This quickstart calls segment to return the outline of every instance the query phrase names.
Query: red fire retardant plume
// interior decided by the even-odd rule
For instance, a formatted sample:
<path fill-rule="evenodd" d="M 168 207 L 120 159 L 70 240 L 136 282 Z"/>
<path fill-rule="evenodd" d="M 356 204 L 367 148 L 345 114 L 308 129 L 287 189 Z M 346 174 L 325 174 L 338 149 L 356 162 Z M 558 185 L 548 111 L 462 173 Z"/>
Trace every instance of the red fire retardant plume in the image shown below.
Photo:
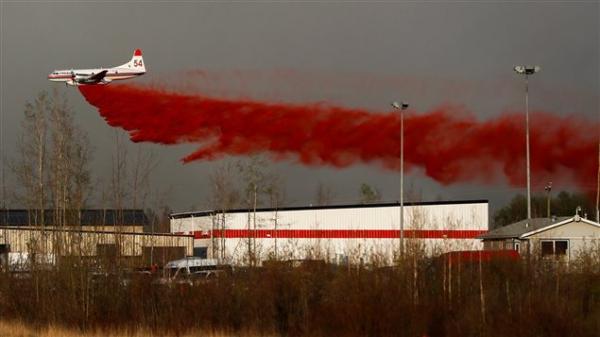
<path fill-rule="evenodd" d="M 80 86 L 80 91 L 91 105 L 95 106 L 110 125 L 128 131 L 132 141 L 165 144 L 197 143 L 199 148 L 182 159 L 186 163 L 199 160 L 212 160 L 227 155 L 239 156 L 266 152 L 275 160 L 293 160 L 311 166 L 325 165 L 339 168 L 357 164 L 374 164 L 387 169 L 396 170 L 399 166 L 399 115 L 395 112 L 379 113 L 318 103 L 300 105 L 242 100 L 217 99 L 198 95 L 181 94 L 147 87 L 127 85 Z M 415 168 L 422 169 L 426 175 L 443 184 L 465 181 L 492 182 L 503 176 L 512 185 L 523 185 L 525 177 L 524 115 L 520 113 L 505 114 L 487 121 L 479 121 L 462 108 L 443 106 L 427 112 L 408 111 L 405 121 L 405 164 L 408 169 Z M 567 179 L 588 190 L 594 182 L 597 162 L 598 124 L 573 117 L 563 117 L 540 112 L 532 114 L 531 161 L 534 184 L 543 185 L 550 179 L 556 180 Z"/>

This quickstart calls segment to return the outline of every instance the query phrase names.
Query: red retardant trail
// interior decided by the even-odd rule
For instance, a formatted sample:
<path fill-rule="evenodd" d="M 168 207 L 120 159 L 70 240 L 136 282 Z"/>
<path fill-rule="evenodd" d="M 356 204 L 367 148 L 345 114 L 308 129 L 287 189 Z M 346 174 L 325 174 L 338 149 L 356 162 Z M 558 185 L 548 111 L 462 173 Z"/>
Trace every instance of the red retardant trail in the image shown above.
<path fill-rule="evenodd" d="M 148 87 L 128 85 L 80 86 L 80 91 L 88 102 L 96 107 L 110 125 L 128 131 L 132 141 L 165 144 L 198 143 L 198 150 L 182 158 L 185 163 L 200 160 L 212 160 L 227 155 L 239 156 L 267 152 L 273 159 L 298 161 L 305 165 L 343 167 L 358 164 L 375 164 L 387 169 L 396 170 L 399 166 L 399 117 L 395 112 L 373 113 L 365 110 L 339 107 L 320 103 L 300 105 L 243 100 L 217 99 L 199 95 L 181 94 Z M 525 177 L 524 117 L 522 113 L 505 114 L 486 121 L 479 121 L 463 108 L 443 106 L 427 112 L 408 112 L 405 121 L 405 164 L 408 169 L 421 167 L 426 175 L 443 184 L 470 181 L 491 183 L 504 176 L 511 185 L 523 186 Z M 597 161 L 598 123 L 572 117 L 563 117 L 545 113 L 533 113 L 531 144 L 533 185 L 543 186 L 548 180 L 571 182 L 586 190 L 594 183 Z"/>

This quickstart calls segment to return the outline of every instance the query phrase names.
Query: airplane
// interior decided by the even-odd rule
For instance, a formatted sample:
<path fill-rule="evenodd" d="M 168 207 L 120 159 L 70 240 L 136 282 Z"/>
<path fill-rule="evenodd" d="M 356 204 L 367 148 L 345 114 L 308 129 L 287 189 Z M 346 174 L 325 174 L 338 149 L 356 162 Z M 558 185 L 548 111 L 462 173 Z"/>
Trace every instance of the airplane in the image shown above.
<path fill-rule="evenodd" d="M 48 75 L 48 80 L 55 82 L 64 82 L 68 86 L 93 85 L 105 85 L 110 83 L 115 80 L 123 80 L 143 75 L 146 71 L 142 56 L 142 52 L 140 49 L 136 49 L 133 54 L 132 58 L 129 62 L 117 67 L 109 68 L 57 70 Z"/>

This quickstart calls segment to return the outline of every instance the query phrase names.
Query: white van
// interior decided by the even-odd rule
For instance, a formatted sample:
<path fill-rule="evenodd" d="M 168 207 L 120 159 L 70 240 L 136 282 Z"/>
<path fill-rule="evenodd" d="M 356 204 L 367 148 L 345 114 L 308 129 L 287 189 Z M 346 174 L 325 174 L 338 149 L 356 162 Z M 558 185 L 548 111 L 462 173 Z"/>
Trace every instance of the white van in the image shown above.
<path fill-rule="evenodd" d="M 185 258 L 168 262 L 164 267 L 165 277 L 172 280 L 177 279 L 186 278 L 195 273 L 206 271 L 216 270 L 218 266 L 218 259 L 210 259 L 195 257 L 187 257 Z"/>

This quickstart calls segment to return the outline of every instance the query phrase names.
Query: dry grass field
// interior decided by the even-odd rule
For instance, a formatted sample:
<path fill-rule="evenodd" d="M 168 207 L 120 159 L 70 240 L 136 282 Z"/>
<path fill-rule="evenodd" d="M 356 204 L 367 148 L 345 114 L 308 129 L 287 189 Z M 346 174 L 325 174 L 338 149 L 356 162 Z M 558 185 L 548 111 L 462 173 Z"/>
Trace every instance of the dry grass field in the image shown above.
<path fill-rule="evenodd" d="M 124 329 L 120 330 L 106 331 L 108 330 L 85 331 L 85 332 L 53 326 L 49 326 L 41 328 L 34 328 L 23 323 L 11 321 L 4 321 L 0 320 L 0 336 L 5 337 L 78 337 L 80 336 L 93 337 L 164 337 L 169 336 L 163 332 L 159 333 L 140 327 L 129 331 Z M 256 333 L 239 333 L 227 333 L 200 331 L 189 331 L 179 337 L 255 337 L 262 336 Z"/>
<path fill-rule="evenodd" d="M 362 265 L 337 266 L 323 262 L 294 266 L 283 263 L 271 263 L 261 267 L 236 269 L 213 280 L 194 285 L 182 284 L 163 285 L 144 278 L 126 283 L 118 275 L 100 280 L 89 277 L 91 271 L 82 265 L 60 265 L 57 270 L 41 271 L 18 277 L 9 273 L 0 273 L 0 336 L 238 336 L 309 336 L 314 337 L 394 336 L 421 337 L 464 336 L 495 337 L 561 336 L 597 337 L 600 330 L 600 249 L 595 249 L 570 262 L 542 259 L 517 259 L 497 261 L 461 261 L 429 258 L 419 254 L 408 255 L 394 266 Z"/>

